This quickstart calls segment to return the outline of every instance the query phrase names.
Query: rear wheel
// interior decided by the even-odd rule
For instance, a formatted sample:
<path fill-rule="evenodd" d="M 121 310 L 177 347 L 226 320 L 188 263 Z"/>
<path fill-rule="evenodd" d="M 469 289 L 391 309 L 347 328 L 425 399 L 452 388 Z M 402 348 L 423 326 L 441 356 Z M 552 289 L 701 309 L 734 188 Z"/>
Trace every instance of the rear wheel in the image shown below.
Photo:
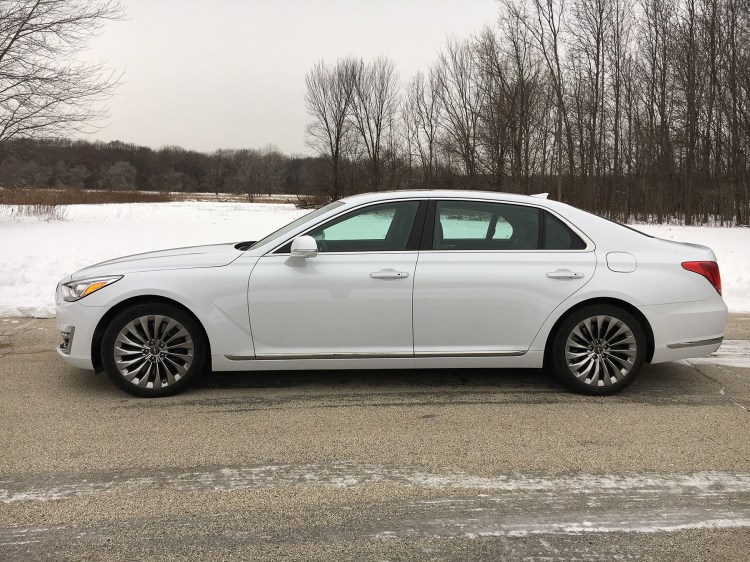
<path fill-rule="evenodd" d="M 176 306 L 166 304 L 155 303 L 136 305 L 121 312 L 111 322 L 103 336 L 102 351 L 103 364 L 110 377 L 119 387 L 134 395 L 145 397 L 158 397 L 177 393 L 197 378 L 204 369 L 207 353 L 207 345 L 202 330 L 194 318 Z"/>
<path fill-rule="evenodd" d="M 593 395 L 606 395 L 618 392 L 633 382 L 639 373 L 646 354 L 646 341 L 643 329 L 637 319 L 627 311 L 611 305 L 592 305 L 574 312 L 560 325 L 554 337 L 551 356 L 555 371 L 566 384 L 577 392 Z"/>

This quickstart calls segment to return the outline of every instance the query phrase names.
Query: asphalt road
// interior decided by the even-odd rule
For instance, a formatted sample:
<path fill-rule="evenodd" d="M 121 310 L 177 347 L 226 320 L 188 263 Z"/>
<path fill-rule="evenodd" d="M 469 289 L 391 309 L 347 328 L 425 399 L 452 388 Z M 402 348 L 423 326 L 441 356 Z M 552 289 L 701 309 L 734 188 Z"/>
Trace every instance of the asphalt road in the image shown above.
<path fill-rule="evenodd" d="M 0 319 L 0 560 L 56 559 L 157 560 L 169 559 L 434 560 L 748 560 L 750 540 L 750 369 L 731 365 L 749 359 L 750 316 L 733 315 L 727 333 L 735 359 L 647 366 L 636 384 L 615 397 L 593 398 L 570 394 L 557 381 L 537 371 L 326 372 L 212 375 L 180 396 L 154 400 L 136 399 L 116 389 L 105 376 L 65 367 L 53 350 L 59 340 L 52 320 Z"/>

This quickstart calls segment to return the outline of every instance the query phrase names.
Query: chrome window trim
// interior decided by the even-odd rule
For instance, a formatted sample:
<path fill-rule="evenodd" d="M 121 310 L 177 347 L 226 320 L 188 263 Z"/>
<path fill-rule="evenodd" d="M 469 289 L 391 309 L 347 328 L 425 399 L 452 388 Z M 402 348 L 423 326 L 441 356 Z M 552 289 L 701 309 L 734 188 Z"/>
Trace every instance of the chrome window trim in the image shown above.
<path fill-rule="evenodd" d="M 398 254 L 415 254 L 419 252 L 419 250 L 405 250 L 401 251 L 379 251 L 357 252 L 319 252 L 315 259 L 322 257 L 344 255 L 353 255 Z M 267 254 L 262 257 L 280 257 L 289 258 L 291 254 L 275 254 L 269 255 Z"/>

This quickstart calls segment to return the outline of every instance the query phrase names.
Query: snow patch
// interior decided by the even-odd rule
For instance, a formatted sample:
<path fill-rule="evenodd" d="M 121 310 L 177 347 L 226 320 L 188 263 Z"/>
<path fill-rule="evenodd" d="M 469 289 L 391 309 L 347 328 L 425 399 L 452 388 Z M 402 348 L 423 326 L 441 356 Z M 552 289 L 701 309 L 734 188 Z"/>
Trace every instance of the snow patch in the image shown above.
<path fill-rule="evenodd" d="M 84 480 L 70 481 L 62 477 L 57 481 L 48 479 L 46 487 L 10 479 L 0 480 L 0 501 L 7 503 L 22 501 L 54 501 L 78 496 L 117 491 L 134 494 L 151 487 L 161 487 L 190 492 L 207 491 L 228 491 L 274 487 L 301 487 L 352 488 L 365 485 L 388 483 L 412 488 L 471 489 L 480 492 L 499 492 L 583 495 L 594 493 L 598 495 L 619 496 L 630 493 L 684 495 L 704 497 L 738 493 L 750 493 L 750 473 L 734 473 L 711 471 L 684 474 L 610 475 L 584 474 L 552 477 L 517 474 L 485 477 L 467 474 L 459 471 L 449 471 L 439 474 L 398 467 L 342 463 L 333 465 L 279 465 L 225 468 L 172 473 L 156 472 L 152 474 L 135 476 L 124 473 L 99 479 L 92 477 Z M 424 502 L 455 502 L 451 499 L 435 499 Z"/>
<path fill-rule="evenodd" d="M 724 340 L 718 350 L 705 357 L 693 358 L 686 360 L 690 363 L 695 364 L 708 364 L 744 368 L 750 369 L 750 341 L 742 340 Z M 724 388 L 719 393 L 724 394 Z"/>
<path fill-rule="evenodd" d="M 702 519 L 696 514 L 697 519 L 670 523 L 662 523 L 655 521 L 651 524 L 642 524 L 626 521 L 621 517 L 613 518 L 604 525 L 600 523 L 596 525 L 589 522 L 575 523 L 545 523 L 521 525 L 508 524 L 496 529 L 481 531 L 468 531 L 461 534 L 467 538 L 472 539 L 486 537 L 522 537 L 540 534 L 576 534 L 599 533 L 642 533 L 673 532 L 682 530 L 701 529 L 722 529 L 750 527 L 750 519 Z M 381 533 L 374 538 L 397 538 L 398 534 L 392 533 L 386 536 Z M 455 522 L 456 526 L 465 526 L 461 523 Z M 648 514 L 655 518 L 658 514 Z M 690 518 L 689 514 L 685 514 L 686 518 Z"/>

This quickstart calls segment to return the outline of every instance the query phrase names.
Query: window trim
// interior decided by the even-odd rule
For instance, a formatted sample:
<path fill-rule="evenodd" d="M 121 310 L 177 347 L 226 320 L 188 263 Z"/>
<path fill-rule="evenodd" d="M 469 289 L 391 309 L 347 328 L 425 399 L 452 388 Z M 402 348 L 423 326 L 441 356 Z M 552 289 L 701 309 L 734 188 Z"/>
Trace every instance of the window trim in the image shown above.
<path fill-rule="evenodd" d="M 593 241 L 584 233 L 569 221 L 554 210 L 547 207 L 521 202 L 474 198 L 449 197 L 429 198 L 427 213 L 424 223 L 424 228 L 419 249 L 420 251 L 455 253 L 526 253 L 532 252 L 543 253 L 576 253 L 593 252 L 596 247 Z M 559 220 L 583 240 L 586 245 L 583 249 L 566 249 L 560 250 L 538 249 L 476 250 L 436 249 L 432 248 L 434 237 L 434 230 L 436 218 L 436 207 L 438 201 L 449 201 L 470 202 L 511 205 L 535 208 L 540 214 L 540 235 L 544 234 L 544 212 L 546 211 Z M 539 243 L 543 244 L 544 239 L 540 236 Z"/>
<path fill-rule="evenodd" d="M 352 255 L 375 254 L 394 254 L 413 253 L 418 251 L 428 205 L 428 200 L 420 197 L 411 197 L 409 198 L 384 200 L 367 202 L 344 211 L 328 218 L 311 226 L 303 231 L 294 235 L 264 254 L 264 256 L 289 256 L 291 252 L 278 252 L 285 246 L 300 236 L 306 235 L 310 232 L 342 216 L 358 210 L 377 205 L 394 204 L 404 202 L 417 201 L 419 204 L 415 215 L 414 222 L 407 241 L 407 246 L 405 250 L 378 251 L 350 252 L 320 252 L 319 255 Z"/>

